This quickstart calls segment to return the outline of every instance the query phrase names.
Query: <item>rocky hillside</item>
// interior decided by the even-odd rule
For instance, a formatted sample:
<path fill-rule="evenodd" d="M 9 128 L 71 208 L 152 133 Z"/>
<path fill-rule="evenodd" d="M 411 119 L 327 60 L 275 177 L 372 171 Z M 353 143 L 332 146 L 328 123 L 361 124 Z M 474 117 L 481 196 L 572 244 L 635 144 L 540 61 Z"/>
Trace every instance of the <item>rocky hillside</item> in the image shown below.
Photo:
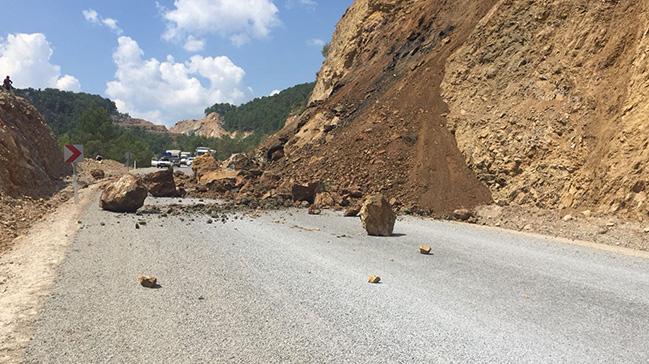
<path fill-rule="evenodd" d="M 176 123 L 169 131 L 170 133 L 174 134 L 195 135 L 210 138 L 221 138 L 226 136 L 231 137 L 233 134 L 224 129 L 222 118 L 218 113 L 214 112 L 207 115 L 203 120 L 187 120 Z"/>
<path fill-rule="evenodd" d="M 52 132 L 36 109 L 23 98 L 13 96 L 5 92 L 0 92 L 0 194 L 12 196 L 24 196 L 41 197 L 49 195 L 55 190 L 58 179 L 64 174 L 64 166 L 62 153 L 56 143 Z"/>
<path fill-rule="evenodd" d="M 357 185 L 368 192 L 381 191 L 413 208 L 440 213 L 459 208 L 497 201 L 550 208 L 591 209 L 602 212 L 623 211 L 646 217 L 647 149 L 649 134 L 643 132 L 648 108 L 648 3 L 628 0 L 548 0 L 540 3 L 521 0 L 448 1 L 398 0 L 356 0 L 338 25 L 306 111 L 288 122 L 266 147 L 283 145 L 286 157 L 275 162 L 269 168 L 283 180 L 324 180 L 334 191 Z"/>
<path fill-rule="evenodd" d="M 622 211 L 645 218 L 649 209 L 645 190 L 649 175 L 646 165 L 649 160 L 649 134 L 645 131 L 649 109 L 649 3 L 645 1 L 555 1 L 546 2 L 508 1 L 498 4 L 448 60 L 442 92 L 450 107 L 448 121 L 468 164 L 491 190 L 496 199 L 512 203 L 552 208 L 587 209 L 602 213 Z"/>
<path fill-rule="evenodd" d="M 114 119 L 116 124 L 120 127 L 125 128 L 137 128 L 152 133 L 163 134 L 168 132 L 167 128 L 163 125 L 159 125 L 143 119 L 139 119 L 127 117 L 119 117 Z"/>

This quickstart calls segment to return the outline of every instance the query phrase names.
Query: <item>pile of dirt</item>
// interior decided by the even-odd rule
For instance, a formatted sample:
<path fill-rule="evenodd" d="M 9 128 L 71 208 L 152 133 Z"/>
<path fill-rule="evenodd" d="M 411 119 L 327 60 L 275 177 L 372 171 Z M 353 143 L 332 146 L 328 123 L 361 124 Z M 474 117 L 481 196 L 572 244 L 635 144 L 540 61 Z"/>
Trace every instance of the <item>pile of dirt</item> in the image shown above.
<path fill-rule="evenodd" d="M 647 196 L 649 149 L 649 134 L 643 132 L 649 108 L 649 65 L 648 3 L 628 0 L 587 1 L 551 0 L 540 2 L 505 0 L 438 2 L 411 0 L 356 0 L 338 25 L 308 107 L 302 115 L 289 119 L 283 130 L 272 138 L 258 155 L 273 154 L 266 172 L 280 176 L 274 188 L 288 182 L 323 181 L 331 193 L 358 186 L 365 193 L 381 192 L 412 209 L 441 214 L 492 202 L 553 209 L 618 213 L 646 220 L 649 207 Z"/>
<path fill-rule="evenodd" d="M 343 190 L 361 189 L 364 194 L 380 192 L 412 210 L 441 214 L 450 212 L 460 207 L 470 208 L 491 202 L 490 192 L 467 166 L 453 135 L 446 127 L 443 115 L 447 112 L 440 90 L 446 60 L 467 38 L 483 17 L 487 15 L 496 1 L 460 1 L 451 3 L 422 1 L 356 0 L 339 23 L 307 110 L 300 116 L 289 120 L 285 128 L 264 147 L 269 148 L 283 144 L 284 157 L 272 162 L 267 171 L 281 176 L 277 186 L 289 181 L 304 182 L 322 180 L 329 192 L 341 194 Z"/>
<path fill-rule="evenodd" d="M 25 196 L 36 197 L 48 197 L 61 187 L 60 178 L 65 174 L 65 169 L 62 152 L 59 148 L 52 132 L 36 109 L 24 99 L 5 92 L 0 92 L 0 192 L 13 197 Z"/>
<path fill-rule="evenodd" d="M 53 195 L 66 186 L 62 179 L 66 170 L 63 161 L 63 156 L 50 129 L 36 109 L 25 100 L 0 90 L 0 251 L 5 250 L 11 241 L 69 197 L 69 193 L 63 192 Z"/>
<path fill-rule="evenodd" d="M 86 159 L 80 163 L 77 168 L 77 172 L 79 176 L 79 181 L 85 184 L 91 184 L 106 179 L 115 179 L 120 177 L 129 172 L 128 168 L 121 163 L 113 160 L 109 160 L 105 159 L 101 161 L 97 161 L 93 159 Z M 103 178 L 98 178 L 96 171 L 103 171 Z"/>

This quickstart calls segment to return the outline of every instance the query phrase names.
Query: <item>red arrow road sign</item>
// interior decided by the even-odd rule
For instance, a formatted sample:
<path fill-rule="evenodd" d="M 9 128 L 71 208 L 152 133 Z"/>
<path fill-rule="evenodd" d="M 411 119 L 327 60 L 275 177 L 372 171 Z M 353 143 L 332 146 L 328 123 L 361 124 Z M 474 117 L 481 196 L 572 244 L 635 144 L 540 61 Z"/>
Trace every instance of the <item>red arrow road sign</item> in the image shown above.
<path fill-rule="evenodd" d="M 70 164 L 76 163 L 77 162 L 83 159 L 83 147 L 82 145 L 78 145 L 66 144 L 64 147 L 64 159 L 65 163 Z"/>

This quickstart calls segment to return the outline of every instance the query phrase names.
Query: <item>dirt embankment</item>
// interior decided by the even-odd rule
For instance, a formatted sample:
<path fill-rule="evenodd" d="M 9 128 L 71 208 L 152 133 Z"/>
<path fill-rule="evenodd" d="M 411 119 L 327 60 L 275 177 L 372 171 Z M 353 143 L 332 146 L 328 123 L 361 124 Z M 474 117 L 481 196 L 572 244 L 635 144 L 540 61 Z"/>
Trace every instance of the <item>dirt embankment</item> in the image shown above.
<path fill-rule="evenodd" d="M 65 172 L 62 153 L 57 146 L 54 136 L 39 113 L 33 106 L 23 99 L 0 91 L 0 251 L 4 250 L 9 242 L 46 214 L 54 209 L 66 197 L 60 194 L 53 198 L 53 194 L 66 184 L 61 180 Z"/>
<path fill-rule="evenodd" d="M 356 186 L 367 192 L 381 191 L 412 208 L 441 214 L 462 207 L 472 207 L 495 200 L 504 204 L 607 213 L 619 213 L 645 219 L 649 210 L 646 193 L 649 134 L 643 132 L 648 111 L 649 69 L 647 61 L 649 38 L 647 3 L 628 0 L 585 1 L 551 0 L 540 2 L 516 0 L 459 1 L 432 1 L 356 0 L 339 23 L 309 105 L 303 115 L 293 118 L 265 147 L 284 145 L 284 157 L 273 162 L 267 172 L 279 175 L 278 187 L 287 181 L 323 180 L 332 191 Z"/>
<path fill-rule="evenodd" d="M 359 188 L 368 193 L 381 191 L 411 209 L 440 213 L 491 202 L 490 192 L 466 165 L 453 136 L 446 127 L 443 115 L 448 111 L 439 91 L 447 58 L 460 46 L 496 1 L 429 2 L 425 1 L 365 1 L 355 1 L 340 22 L 330 47 L 329 55 L 320 73 L 308 110 L 299 118 L 288 123 L 281 134 L 290 137 L 285 146 L 286 158 L 273 164 L 270 169 L 287 178 L 300 181 L 323 180 L 330 189 Z"/>

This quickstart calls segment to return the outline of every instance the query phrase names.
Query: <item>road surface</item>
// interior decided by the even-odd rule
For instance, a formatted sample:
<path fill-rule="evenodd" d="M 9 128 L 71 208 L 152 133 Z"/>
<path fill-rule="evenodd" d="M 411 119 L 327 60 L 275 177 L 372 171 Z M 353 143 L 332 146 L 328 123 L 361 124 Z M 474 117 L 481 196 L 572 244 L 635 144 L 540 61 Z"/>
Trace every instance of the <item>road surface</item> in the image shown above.
<path fill-rule="evenodd" d="M 649 352 L 649 260 L 543 238 L 466 225 L 409 218 L 398 220 L 395 238 L 367 238 L 356 218 L 343 218 L 331 213 L 313 217 L 300 210 L 266 213 L 254 218 L 240 215 L 224 224 L 219 219 L 208 225 L 208 216 L 125 216 L 102 212 L 92 203 L 82 220 L 82 228 L 70 247 L 53 290 L 38 321 L 25 357 L 29 363 L 431 363 L 436 362 L 647 363 Z M 140 273 L 157 275 L 161 289 L 145 289 L 135 281 Z M 433 255 L 425 256 L 418 253 L 420 243 L 433 246 Z M 384 281 L 376 286 L 365 282 L 370 274 L 380 275 Z M 137 230 L 134 226 L 140 218 L 148 221 Z M 169 204 L 170 200 L 154 200 L 154 204 Z"/>

